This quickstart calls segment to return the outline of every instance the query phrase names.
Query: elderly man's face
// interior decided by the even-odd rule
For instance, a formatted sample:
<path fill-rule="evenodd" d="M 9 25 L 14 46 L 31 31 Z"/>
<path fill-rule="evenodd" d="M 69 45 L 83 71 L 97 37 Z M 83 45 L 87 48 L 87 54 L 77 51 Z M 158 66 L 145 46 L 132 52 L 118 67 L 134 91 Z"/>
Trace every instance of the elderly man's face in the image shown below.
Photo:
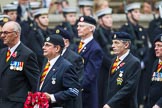
<path fill-rule="evenodd" d="M 125 55 L 125 51 L 126 52 L 128 47 L 125 41 L 124 43 L 122 40 L 113 40 L 112 43 L 113 41 L 112 47 L 115 55 L 119 56 L 119 57 L 123 55 L 124 53 Z"/>
<path fill-rule="evenodd" d="M 17 36 L 17 31 L 14 31 L 14 25 L 11 23 L 7 23 L 2 27 L 2 31 L 0 33 L 1 39 L 2 39 L 4 44 L 10 46 L 14 46 L 15 43 L 14 43 L 17 38 L 18 34 Z"/>
<path fill-rule="evenodd" d="M 157 57 L 162 59 L 162 42 L 157 42 L 159 41 L 155 42 L 155 49 L 154 47 L 156 56 Z"/>
<path fill-rule="evenodd" d="M 88 37 L 93 34 L 93 31 L 94 29 L 91 25 L 84 22 L 79 22 L 78 25 L 77 29 L 78 31 L 78 36 L 84 39 L 84 38 Z"/>

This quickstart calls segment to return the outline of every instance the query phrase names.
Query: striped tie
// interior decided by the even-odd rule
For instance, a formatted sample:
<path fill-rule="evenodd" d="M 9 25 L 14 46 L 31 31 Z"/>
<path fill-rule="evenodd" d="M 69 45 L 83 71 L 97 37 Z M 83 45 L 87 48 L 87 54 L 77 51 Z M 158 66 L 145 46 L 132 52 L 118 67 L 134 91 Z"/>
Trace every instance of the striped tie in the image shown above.
<path fill-rule="evenodd" d="M 11 54 L 10 50 L 8 50 L 7 53 L 6 57 L 6 61 L 7 63 L 9 59 Z"/>
<path fill-rule="evenodd" d="M 40 84 L 42 84 L 42 83 L 45 79 L 46 74 L 47 75 L 49 67 L 50 67 L 50 62 L 47 62 L 46 66 L 45 67 L 41 76 Z"/>
<path fill-rule="evenodd" d="M 162 68 L 162 62 L 160 62 L 158 63 L 157 72 L 161 72 L 160 71 Z"/>
<path fill-rule="evenodd" d="M 111 74 L 113 74 L 115 71 L 118 65 L 119 60 L 120 61 L 118 57 L 117 57 L 113 65 L 111 70 Z"/>
<path fill-rule="evenodd" d="M 80 41 L 78 48 L 78 52 L 79 54 L 83 46 L 84 42 Z"/>

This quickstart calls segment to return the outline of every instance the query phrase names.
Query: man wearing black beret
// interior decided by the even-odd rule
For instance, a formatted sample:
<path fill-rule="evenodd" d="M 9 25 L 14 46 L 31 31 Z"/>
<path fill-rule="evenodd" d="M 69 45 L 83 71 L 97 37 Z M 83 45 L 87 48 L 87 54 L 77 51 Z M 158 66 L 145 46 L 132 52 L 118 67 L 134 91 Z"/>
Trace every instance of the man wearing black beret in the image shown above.
<path fill-rule="evenodd" d="M 78 77 L 76 72 L 72 64 L 61 56 L 62 51 L 64 47 L 64 43 L 63 38 L 59 35 L 54 34 L 46 38 L 43 48 L 43 54 L 48 60 L 48 61 L 44 67 L 44 68 L 40 77 L 39 86 L 38 90 L 41 92 L 45 92 L 45 94 L 49 100 L 50 106 L 49 108 L 57 107 L 62 108 L 75 108 L 73 105 L 73 100 L 78 96 L 80 87 Z"/>
<path fill-rule="evenodd" d="M 137 97 L 138 84 L 139 82 L 141 70 L 140 61 L 134 56 L 130 53 L 131 39 L 131 35 L 127 34 L 129 33 L 121 32 L 116 32 L 113 34 L 112 41 L 113 39 L 112 46 L 114 53 L 116 56 L 113 61 L 114 61 L 111 66 L 109 73 L 108 85 L 107 92 L 107 98 L 106 103 L 103 108 L 138 108 Z"/>
<path fill-rule="evenodd" d="M 79 82 L 80 81 L 82 80 L 83 70 L 84 69 L 83 58 L 77 53 L 72 50 L 71 50 L 69 46 L 70 46 L 70 41 L 72 38 L 72 37 L 69 32 L 70 31 L 64 30 L 64 28 L 57 26 L 55 29 L 55 33 L 61 35 L 63 38 L 65 46 L 62 52 L 62 56 L 66 59 L 73 64 L 75 71 L 76 71 L 79 78 Z M 82 100 L 81 96 L 82 97 L 80 93 L 79 95 L 75 101 L 74 106 L 75 104 L 75 108 L 82 108 Z"/>
<path fill-rule="evenodd" d="M 95 27 L 96 23 L 95 19 L 89 16 L 82 16 L 79 18 L 77 30 L 78 30 L 78 35 L 81 39 L 78 49 L 78 53 L 83 57 L 84 61 L 84 65 L 83 80 L 81 81 L 82 91 L 83 108 L 98 108 L 98 101 L 97 80 L 99 72 L 101 67 L 103 55 L 103 53 L 99 45 L 94 39 L 93 34 L 95 30 Z"/>
<path fill-rule="evenodd" d="M 155 46 L 154 51 L 155 49 L 155 54 L 157 58 L 155 61 L 152 69 L 152 73 L 150 75 L 150 86 L 149 91 L 147 104 L 147 108 L 161 108 L 162 106 L 162 91 L 161 93 L 162 87 L 162 34 L 159 34 L 156 38 L 155 36 L 154 42 Z"/>

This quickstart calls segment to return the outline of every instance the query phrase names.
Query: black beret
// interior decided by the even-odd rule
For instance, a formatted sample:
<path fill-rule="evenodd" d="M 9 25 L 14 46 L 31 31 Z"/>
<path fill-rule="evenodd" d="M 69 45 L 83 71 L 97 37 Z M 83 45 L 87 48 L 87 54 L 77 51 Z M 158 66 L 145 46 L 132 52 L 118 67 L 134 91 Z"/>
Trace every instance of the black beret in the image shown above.
<path fill-rule="evenodd" d="M 161 42 L 162 42 L 162 34 L 160 34 L 156 36 L 154 40 L 154 43 L 158 41 Z"/>
<path fill-rule="evenodd" d="M 131 35 L 125 32 L 114 32 L 112 37 L 113 41 L 114 39 L 121 40 L 131 40 L 132 36 L 131 38 Z"/>
<path fill-rule="evenodd" d="M 55 34 L 57 34 L 63 37 L 63 38 L 71 40 L 72 38 L 69 31 L 65 30 L 63 27 L 59 26 L 57 26 L 54 30 Z"/>
<path fill-rule="evenodd" d="M 78 23 L 79 22 L 84 22 L 94 25 L 96 25 L 96 21 L 93 17 L 89 16 L 83 16 L 79 17 Z"/>
<path fill-rule="evenodd" d="M 45 39 L 45 42 L 49 42 L 55 45 L 58 45 L 62 48 L 64 48 L 65 44 L 64 46 L 64 42 L 62 36 L 55 34 L 53 34 L 49 36 Z"/>

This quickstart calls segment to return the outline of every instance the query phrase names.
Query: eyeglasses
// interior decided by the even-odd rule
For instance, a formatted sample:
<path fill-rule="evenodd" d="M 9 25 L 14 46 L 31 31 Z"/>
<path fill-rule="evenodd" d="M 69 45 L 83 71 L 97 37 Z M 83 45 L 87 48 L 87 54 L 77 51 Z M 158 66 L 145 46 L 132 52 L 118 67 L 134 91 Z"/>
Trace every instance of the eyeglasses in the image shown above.
<path fill-rule="evenodd" d="M 12 32 L 6 31 L 2 31 L 1 30 L 0 35 L 5 34 L 3 35 L 8 35 L 10 33 L 17 32 L 15 31 L 10 31 Z"/>

